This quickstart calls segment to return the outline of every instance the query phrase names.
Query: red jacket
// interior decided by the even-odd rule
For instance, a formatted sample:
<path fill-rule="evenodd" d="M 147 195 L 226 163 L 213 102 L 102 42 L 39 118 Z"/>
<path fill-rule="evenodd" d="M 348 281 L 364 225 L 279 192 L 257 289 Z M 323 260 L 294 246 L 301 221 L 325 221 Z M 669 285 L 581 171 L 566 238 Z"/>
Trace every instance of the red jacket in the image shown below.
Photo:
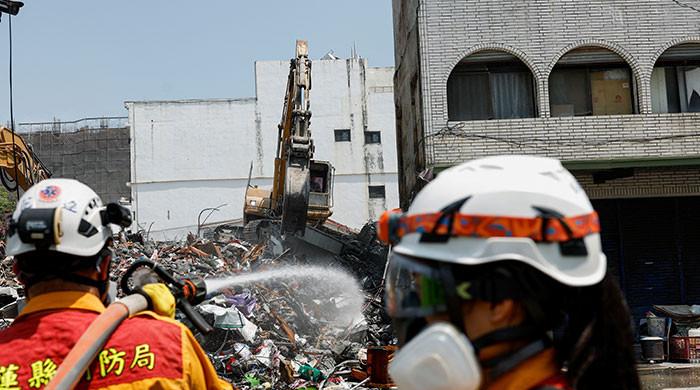
<path fill-rule="evenodd" d="M 97 389 L 108 388 L 112 390 L 157 388 L 164 389 L 231 389 L 231 385 L 219 379 L 211 363 L 189 330 L 178 322 L 150 312 L 145 312 L 126 320 L 118 327 L 79 384 L 77 389 Z M 43 294 L 33 298 L 10 327 L 0 332 L 0 389 L 42 389 L 55 374 L 56 370 L 70 350 L 89 325 L 106 308 L 96 296 L 85 292 L 70 291 Z"/>

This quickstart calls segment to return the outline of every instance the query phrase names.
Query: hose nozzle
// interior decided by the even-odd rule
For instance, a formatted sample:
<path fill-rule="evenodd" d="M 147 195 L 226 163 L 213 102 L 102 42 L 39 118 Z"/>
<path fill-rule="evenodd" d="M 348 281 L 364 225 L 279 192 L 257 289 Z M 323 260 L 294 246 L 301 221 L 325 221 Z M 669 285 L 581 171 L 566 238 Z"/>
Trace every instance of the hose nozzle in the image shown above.
<path fill-rule="evenodd" d="M 194 310 L 193 306 L 203 302 L 206 296 L 206 286 L 203 279 L 186 279 L 180 280 L 176 278 L 162 267 L 149 260 L 138 260 L 128 268 L 121 281 L 121 286 L 124 293 L 128 295 L 134 292 L 129 282 L 139 269 L 146 268 L 149 272 L 151 277 L 154 275 L 168 286 L 176 300 L 176 305 L 188 318 L 198 330 L 204 334 L 210 333 L 213 329 L 199 313 Z"/>
<path fill-rule="evenodd" d="M 206 289 L 206 285 L 203 279 L 199 278 L 193 279 L 184 279 L 182 289 L 183 296 L 191 305 L 196 305 L 204 301 L 207 293 Z"/>

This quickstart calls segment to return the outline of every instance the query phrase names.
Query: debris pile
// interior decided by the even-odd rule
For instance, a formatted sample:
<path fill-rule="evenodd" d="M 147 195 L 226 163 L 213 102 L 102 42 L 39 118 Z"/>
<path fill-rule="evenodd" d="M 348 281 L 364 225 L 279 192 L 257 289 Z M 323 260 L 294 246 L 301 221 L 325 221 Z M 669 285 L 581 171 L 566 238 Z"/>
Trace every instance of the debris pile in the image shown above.
<path fill-rule="evenodd" d="M 179 277 L 222 278 L 277 270 L 289 272 L 291 276 L 223 288 L 197 308 L 216 329 L 204 337 L 191 327 L 221 376 L 230 380 L 240 389 L 270 388 L 275 389 L 330 389 L 371 388 L 368 373 L 368 347 L 384 347 L 395 343 L 389 319 L 383 311 L 382 294 L 382 278 L 386 252 L 374 242 L 372 228 L 368 227 L 348 240 L 347 250 L 339 256 L 324 255 L 297 242 L 285 243 L 273 234 L 263 242 L 254 244 L 237 238 L 236 230 L 219 231 L 208 239 L 198 239 L 191 235 L 184 244 L 140 242 L 132 239 L 119 243 L 116 281 L 135 259 L 152 259 Z M 348 270 L 362 283 L 362 290 L 350 291 L 355 283 Z M 187 324 L 187 318 L 177 318 Z"/>
<path fill-rule="evenodd" d="M 115 242 L 115 259 L 112 276 L 116 283 L 135 260 L 151 259 L 179 277 L 198 277 L 222 282 L 222 286 L 197 308 L 215 329 L 208 335 L 199 334 L 183 315 L 177 318 L 189 326 L 207 353 L 220 376 L 232 382 L 240 389 L 367 389 L 388 387 L 389 380 L 386 374 L 387 352 L 396 344 L 388 317 L 384 314 L 382 283 L 386 252 L 373 238 L 372 228 L 368 227 L 358 234 L 346 234 L 347 244 L 340 255 L 325 254 L 298 242 L 283 242 L 278 236 L 270 235 L 261 242 L 253 243 L 238 238 L 240 230 L 220 230 L 204 239 L 190 235 L 184 243 L 150 242 L 137 235 L 122 238 Z M 2 264 L 1 284 L 21 293 L 10 270 L 9 259 Z M 226 278 L 284 273 L 288 277 L 272 277 L 226 286 Z"/>

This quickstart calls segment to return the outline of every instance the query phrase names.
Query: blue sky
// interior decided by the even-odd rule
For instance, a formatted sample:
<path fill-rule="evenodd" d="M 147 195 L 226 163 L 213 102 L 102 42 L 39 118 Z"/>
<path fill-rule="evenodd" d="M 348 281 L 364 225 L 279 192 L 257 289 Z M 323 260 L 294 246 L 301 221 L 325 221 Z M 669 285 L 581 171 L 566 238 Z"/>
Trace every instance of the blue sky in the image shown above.
<path fill-rule="evenodd" d="M 321 57 L 331 49 L 343 59 L 349 56 L 354 43 L 360 56 L 367 58 L 371 66 L 393 66 L 393 38 L 390 0 L 305 0 L 295 1 L 273 0 L 145 0 L 107 1 L 85 0 L 24 0 L 25 6 L 17 17 L 13 18 L 14 54 L 15 122 L 82 119 L 82 117 L 126 114 L 122 101 L 195 98 L 249 97 L 254 95 L 253 61 L 287 59 L 293 56 L 295 38 L 308 39 L 312 59 Z M 8 18 L 4 14 L 0 26 L 0 123 L 5 123 L 9 116 L 8 93 Z"/>

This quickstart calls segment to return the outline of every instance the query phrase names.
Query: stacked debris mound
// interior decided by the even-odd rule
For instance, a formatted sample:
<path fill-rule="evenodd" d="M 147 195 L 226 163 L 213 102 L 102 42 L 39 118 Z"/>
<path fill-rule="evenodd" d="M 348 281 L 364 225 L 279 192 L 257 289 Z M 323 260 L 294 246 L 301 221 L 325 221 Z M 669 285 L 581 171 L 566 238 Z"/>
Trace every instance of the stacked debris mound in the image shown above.
<path fill-rule="evenodd" d="M 24 291 L 13 272 L 12 257 L 4 257 L 0 262 L 0 329 L 4 329 L 11 324 L 13 320 L 19 313 L 25 304 Z M 2 247 L 4 252 L 4 244 Z"/>
<path fill-rule="evenodd" d="M 206 239 L 189 236 L 185 243 L 162 243 L 144 242 L 138 237 L 117 241 L 114 280 L 118 281 L 131 264 L 138 259 L 151 259 L 179 277 L 225 280 L 229 277 L 287 272 L 290 276 L 223 287 L 196 308 L 214 327 L 214 331 L 205 336 L 199 333 L 183 315 L 177 318 L 189 326 L 209 356 L 219 375 L 233 382 L 240 389 L 365 389 L 389 386 L 386 370 L 387 357 L 372 369 L 372 356 L 392 348 L 396 344 L 389 318 L 383 310 L 382 276 L 386 260 L 386 251 L 358 235 L 348 236 L 348 250 L 339 255 L 329 255 L 294 240 L 283 241 L 277 234 L 268 235 L 263 242 L 251 243 L 237 238 L 239 231 L 220 231 Z M 355 278 L 360 282 L 356 293 L 348 292 L 350 284 L 357 285 Z"/>

